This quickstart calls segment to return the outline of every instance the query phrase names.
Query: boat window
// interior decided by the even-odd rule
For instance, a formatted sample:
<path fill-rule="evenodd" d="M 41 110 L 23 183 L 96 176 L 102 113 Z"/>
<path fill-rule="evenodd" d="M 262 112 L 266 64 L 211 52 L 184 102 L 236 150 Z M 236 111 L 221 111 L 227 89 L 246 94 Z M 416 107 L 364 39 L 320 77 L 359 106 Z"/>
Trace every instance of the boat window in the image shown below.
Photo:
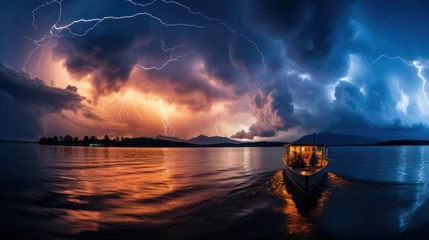
<path fill-rule="evenodd" d="M 293 168 L 302 168 L 310 166 L 310 160 L 314 150 L 320 162 L 320 166 L 324 165 L 322 161 L 327 159 L 328 155 L 327 151 L 327 147 L 320 145 L 321 146 L 304 145 L 300 145 L 296 146 L 287 145 L 284 149 L 283 161 L 285 165 L 289 166 Z"/>

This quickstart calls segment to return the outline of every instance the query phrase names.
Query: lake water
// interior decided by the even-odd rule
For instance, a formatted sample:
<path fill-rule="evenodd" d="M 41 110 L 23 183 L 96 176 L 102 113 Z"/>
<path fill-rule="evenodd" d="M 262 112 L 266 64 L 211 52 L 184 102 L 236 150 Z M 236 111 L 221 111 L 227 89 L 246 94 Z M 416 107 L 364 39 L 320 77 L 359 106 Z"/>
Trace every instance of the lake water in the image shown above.
<path fill-rule="evenodd" d="M 304 196 L 292 185 L 283 172 L 282 148 L 97 148 L 46 146 L 3 143 L 0 147 L 0 236 L 13 236 L 20 239 L 230 239 L 284 239 L 297 238 L 354 239 L 391 238 L 428 239 L 429 215 L 429 147 L 330 147 L 329 154 L 333 160 L 328 167 L 329 172 L 319 186 L 308 196 Z"/>

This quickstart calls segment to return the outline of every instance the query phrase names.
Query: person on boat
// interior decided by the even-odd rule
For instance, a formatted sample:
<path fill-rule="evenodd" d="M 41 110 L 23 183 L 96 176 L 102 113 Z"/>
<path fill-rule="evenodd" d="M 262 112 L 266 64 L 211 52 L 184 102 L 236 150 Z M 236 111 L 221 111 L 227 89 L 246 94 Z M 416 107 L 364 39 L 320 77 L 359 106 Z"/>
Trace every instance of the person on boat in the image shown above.
<path fill-rule="evenodd" d="M 313 151 L 312 155 L 310 159 L 310 163 L 313 168 L 317 166 L 318 162 L 318 157 L 316 152 L 316 148 L 314 148 Z"/>
<path fill-rule="evenodd" d="M 316 152 L 317 150 L 317 148 L 315 144 L 315 133 L 313 133 L 313 147 L 314 145 L 312 155 L 310 159 L 310 164 L 313 168 L 317 166 L 318 162 L 318 157 Z"/>

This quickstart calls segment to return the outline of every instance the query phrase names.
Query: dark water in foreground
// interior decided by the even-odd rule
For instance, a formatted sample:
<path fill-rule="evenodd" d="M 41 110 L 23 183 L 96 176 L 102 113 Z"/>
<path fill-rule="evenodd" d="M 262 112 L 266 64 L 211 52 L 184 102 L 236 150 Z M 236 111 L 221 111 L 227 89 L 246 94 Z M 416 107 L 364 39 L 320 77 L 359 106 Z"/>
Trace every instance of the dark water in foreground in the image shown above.
<path fill-rule="evenodd" d="M 0 239 L 7 235 L 22 239 L 30 238 L 41 239 L 217 239 L 286 239 L 315 238 L 338 239 L 368 239 L 386 237 L 394 238 L 429 239 L 429 185 L 429 147 L 330 147 L 330 157 L 336 160 L 330 163 L 329 172 L 320 186 L 305 198 L 284 176 L 281 158 L 283 148 L 223 148 L 177 149 L 96 148 L 42 146 L 27 144 L 0 144 Z"/>

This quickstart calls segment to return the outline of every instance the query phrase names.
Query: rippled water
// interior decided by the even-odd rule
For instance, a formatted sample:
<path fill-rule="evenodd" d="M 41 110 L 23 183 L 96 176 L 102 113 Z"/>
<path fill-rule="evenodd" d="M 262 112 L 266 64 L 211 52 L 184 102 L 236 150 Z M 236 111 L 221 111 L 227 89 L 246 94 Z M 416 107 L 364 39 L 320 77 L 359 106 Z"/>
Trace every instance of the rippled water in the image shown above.
<path fill-rule="evenodd" d="M 154 148 L 97 148 L 42 146 L 31 144 L 0 144 L 0 220 L 1 236 L 12 235 L 17 238 L 54 239 L 131 239 L 217 239 L 221 238 L 258 239 L 311 238 L 345 239 L 378 238 L 383 237 L 398 238 L 427 239 L 425 230 L 429 225 L 429 171 L 429 147 L 330 147 L 331 160 L 325 180 L 307 196 L 299 192 L 283 173 L 282 148 Z"/>

